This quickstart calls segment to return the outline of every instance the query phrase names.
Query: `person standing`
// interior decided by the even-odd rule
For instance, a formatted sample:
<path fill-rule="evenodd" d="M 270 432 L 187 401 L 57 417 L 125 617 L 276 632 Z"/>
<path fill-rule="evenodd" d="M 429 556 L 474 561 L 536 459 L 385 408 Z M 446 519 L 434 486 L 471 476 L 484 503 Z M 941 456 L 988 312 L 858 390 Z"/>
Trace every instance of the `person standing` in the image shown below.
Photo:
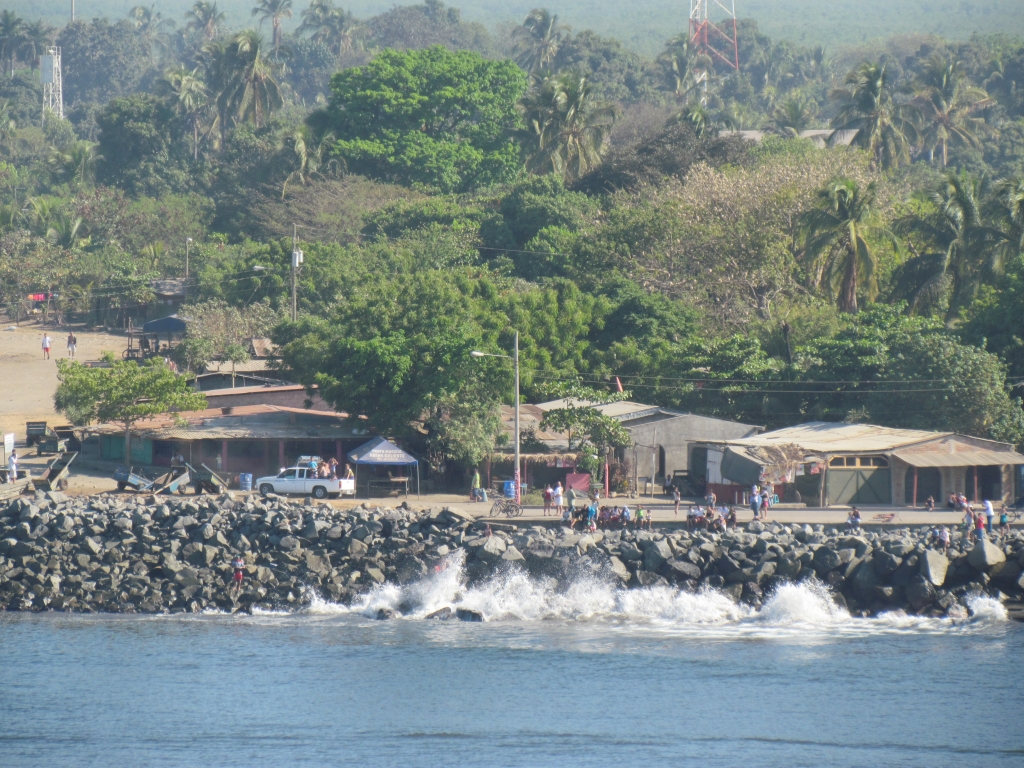
<path fill-rule="evenodd" d="M 750 506 L 752 510 L 754 520 L 758 520 L 761 503 L 760 494 L 757 490 L 751 491 L 750 500 Z M 758 488 L 755 484 L 754 489 Z"/>
<path fill-rule="evenodd" d="M 234 558 L 232 562 L 233 574 L 233 591 L 237 593 L 241 591 L 244 575 L 244 570 L 246 566 L 244 559 L 239 555 Z"/>
<path fill-rule="evenodd" d="M 543 499 L 544 505 L 543 516 L 547 517 L 552 508 L 553 490 L 549 484 L 547 484 L 543 493 Z"/>
<path fill-rule="evenodd" d="M 968 509 L 965 512 L 964 517 L 962 522 L 964 530 L 963 539 L 969 542 L 974 540 L 974 514 L 972 510 Z"/>
<path fill-rule="evenodd" d="M 567 507 L 570 517 L 575 513 L 575 505 L 578 495 L 575 489 L 570 487 L 566 493 Z"/>
<path fill-rule="evenodd" d="M 1010 533 L 1009 517 L 1007 509 L 1005 505 L 1001 506 L 1000 521 L 1000 534 L 1005 537 L 1009 535 Z"/>
<path fill-rule="evenodd" d="M 554 497 L 553 497 L 556 513 L 561 514 L 565 505 L 562 485 L 560 481 L 558 481 L 553 492 Z"/>
<path fill-rule="evenodd" d="M 681 495 L 679 489 L 676 485 L 672 485 L 672 497 L 674 505 L 674 516 L 678 518 L 678 514 L 681 500 Z"/>
<path fill-rule="evenodd" d="M 985 538 L 985 516 L 980 510 L 976 515 L 976 540 L 979 541 Z"/>
<path fill-rule="evenodd" d="M 990 536 L 993 531 L 994 508 L 991 500 L 986 499 L 983 503 L 984 514 L 987 521 L 987 531 Z"/>
<path fill-rule="evenodd" d="M 8 458 L 8 483 L 14 483 L 17 479 L 17 467 L 18 459 L 16 451 L 12 451 L 11 455 Z"/>
<path fill-rule="evenodd" d="M 48 333 L 44 333 L 42 341 L 42 345 L 43 359 L 46 360 L 50 359 L 50 351 L 52 344 L 52 340 Z"/>
<path fill-rule="evenodd" d="M 67 339 L 68 357 L 74 360 L 77 346 L 77 338 L 73 332 L 74 331 L 70 331 Z"/>
<path fill-rule="evenodd" d="M 476 502 L 480 501 L 481 497 L 480 491 L 481 483 L 479 471 L 476 467 L 474 470 L 471 481 L 471 501 Z"/>

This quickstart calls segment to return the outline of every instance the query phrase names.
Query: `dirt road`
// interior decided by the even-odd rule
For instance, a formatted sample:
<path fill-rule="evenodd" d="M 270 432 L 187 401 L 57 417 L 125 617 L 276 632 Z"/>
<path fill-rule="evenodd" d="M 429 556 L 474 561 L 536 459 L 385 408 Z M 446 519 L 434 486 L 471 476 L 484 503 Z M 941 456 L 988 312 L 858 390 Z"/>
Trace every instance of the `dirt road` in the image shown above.
<path fill-rule="evenodd" d="M 0 433 L 15 432 L 18 446 L 25 441 L 25 422 L 32 420 L 45 420 L 52 424 L 65 421 L 53 410 L 53 396 L 57 386 L 56 360 L 67 357 L 66 332 L 47 330 L 53 341 L 50 360 L 43 360 L 41 345 L 45 329 L 26 325 L 17 328 L 10 322 L 0 328 Z M 103 333 L 76 331 L 78 341 L 77 358 L 81 360 L 96 360 L 104 350 L 119 352 L 125 347 L 125 339 Z"/>

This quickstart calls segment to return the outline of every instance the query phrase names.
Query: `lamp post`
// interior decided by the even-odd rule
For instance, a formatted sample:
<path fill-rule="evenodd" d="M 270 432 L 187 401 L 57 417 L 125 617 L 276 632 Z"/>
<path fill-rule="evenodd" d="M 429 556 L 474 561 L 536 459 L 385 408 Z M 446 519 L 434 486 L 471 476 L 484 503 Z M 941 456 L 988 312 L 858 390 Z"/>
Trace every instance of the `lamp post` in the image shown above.
<path fill-rule="evenodd" d="M 185 278 L 187 279 L 189 276 L 189 266 L 190 250 L 190 246 L 193 241 L 192 237 L 186 237 L 186 259 Z"/>
<path fill-rule="evenodd" d="M 492 357 L 512 359 L 514 368 L 514 429 L 514 484 L 516 504 L 521 504 L 520 458 L 520 382 L 519 359 L 519 335 L 517 330 L 514 335 L 514 351 L 512 356 L 486 353 L 478 351 L 472 351 L 471 356 L 479 358 L 486 357 Z"/>

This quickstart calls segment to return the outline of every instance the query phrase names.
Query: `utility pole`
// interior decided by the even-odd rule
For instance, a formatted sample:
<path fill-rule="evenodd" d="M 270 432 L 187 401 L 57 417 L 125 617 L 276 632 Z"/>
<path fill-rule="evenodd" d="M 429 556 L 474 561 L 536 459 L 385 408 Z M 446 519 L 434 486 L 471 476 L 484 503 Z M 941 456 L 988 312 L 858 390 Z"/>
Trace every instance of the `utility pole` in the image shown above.
<path fill-rule="evenodd" d="M 291 310 L 291 318 L 294 323 L 297 319 L 297 272 L 303 261 L 304 256 L 302 251 L 298 249 L 297 242 L 297 225 L 293 224 L 293 237 L 292 268 L 291 275 L 292 279 L 291 292 L 292 309 Z"/>
<path fill-rule="evenodd" d="M 75 21 L 76 14 L 75 11 L 75 0 L 71 0 L 71 22 Z"/>
<path fill-rule="evenodd" d="M 521 470 L 520 453 L 520 379 L 519 356 L 519 332 L 516 330 L 514 340 L 514 354 L 513 358 L 514 370 L 514 387 L 515 391 L 514 412 L 515 468 L 514 476 L 515 488 L 515 501 L 517 505 L 521 503 L 521 479 L 520 474 Z"/>

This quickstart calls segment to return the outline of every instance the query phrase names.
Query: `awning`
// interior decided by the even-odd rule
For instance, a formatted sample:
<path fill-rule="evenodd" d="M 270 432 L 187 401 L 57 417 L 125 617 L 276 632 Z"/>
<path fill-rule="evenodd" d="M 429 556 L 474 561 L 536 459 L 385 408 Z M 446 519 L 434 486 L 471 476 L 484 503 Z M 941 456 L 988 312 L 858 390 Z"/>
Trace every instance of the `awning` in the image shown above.
<path fill-rule="evenodd" d="M 348 453 L 348 457 L 352 463 L 358 464 L 381 465 L 388 465 L 393 466 L 418 464 L 419 461 L 383 437 L 377 437 Z"/>
<path fill-rule="evenodd" d="M 754 459 L 745 451 L 741 449 L 738 450 L 731 446 L 727 446 L 724 452 L 720 467 L 722 477 L 740 485 L 752 485 L 760 482 L 763 465 Z"/>
<path fill-rule="evenodd" d="M 945 452 L 922 452 L 906 451 L 892 452 L 892 456 L 912 466 L 919 467 L 954 467 L 1018 465 L 1024 464 L 1024 456 L 1013 451 L 1000 451 L 981 449 L 969 450 L 971 451 Z"/>
<path fill-rule="evenodd" d="M 186 323 L 175 314 L 166 317 L 153 320 L 148 322 L 143 325 L 142 332 L 149 334 L 184 334 L 186 331 Z"/>

